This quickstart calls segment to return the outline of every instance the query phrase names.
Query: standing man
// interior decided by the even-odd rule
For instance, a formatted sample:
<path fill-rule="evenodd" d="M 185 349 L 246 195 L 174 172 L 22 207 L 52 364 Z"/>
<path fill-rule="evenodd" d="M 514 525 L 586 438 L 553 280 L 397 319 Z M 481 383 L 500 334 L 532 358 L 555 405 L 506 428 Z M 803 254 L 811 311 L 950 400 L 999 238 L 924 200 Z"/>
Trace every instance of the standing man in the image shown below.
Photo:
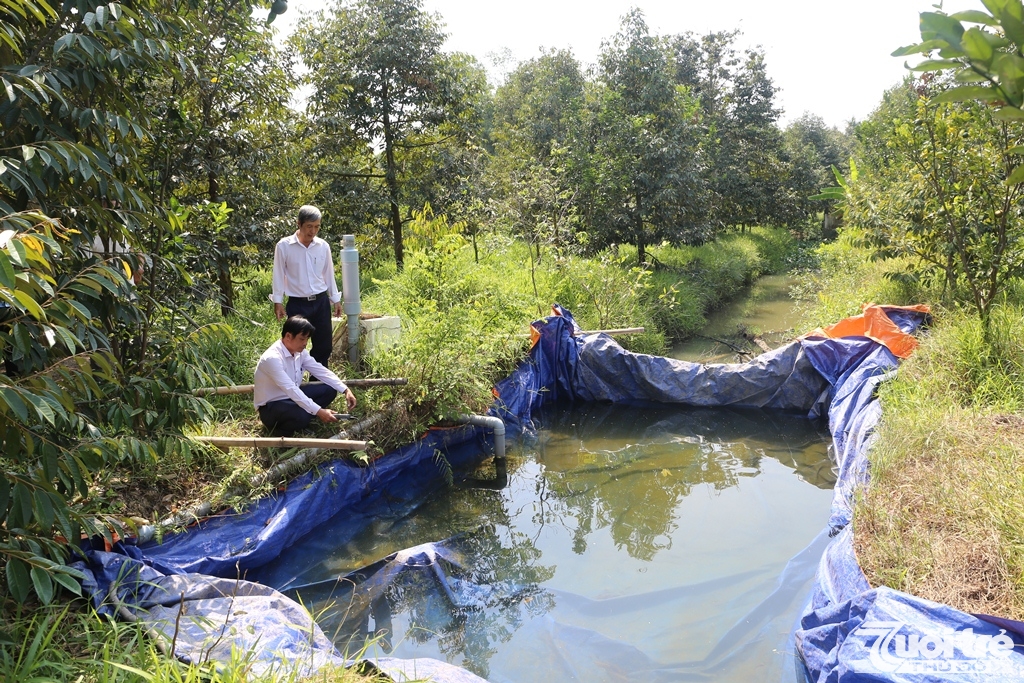
<path fill-rule="evenodd" d="M 281 339 L 272 344 L 261 356 L 254 374 L 254 405 L 262 422 L 274 434 L 287 437 L 304 428 L 316 417 L 325 423 L 336 422 L 338 418 L 327 408 L 339 393 L 344 393 L 349 411 L 356 406 L 356 398 L 339 377 L 315 360 L 305 349 L 309 339 L 315 332 L 315 327 L 302 316 L 291 316 L 283 324 Z M 300 386 L 304 372 L 321 381 Z"/>
<path fill-rule="evenodd" d="M 331 249 L 327 242 L 317 237 L 321 222 L 321 211 L 315 206 L 305 205 L 299 208 L 297 230 L 277 243 L 274 256 L 271 300 L 274 305 L 275 315 L 280 320 L 288 316 L 302 316 L 312 323 L 316 331 L 312 335 L 312 348 L 310 354 L 320 365 L 327 366 L 333 343 L 331 312 L 332 304 L 334 315 L 340 317 L 342 313 L 341 295 L 335 281 Z M 284 304 L 284 296 L 288 297 L 287 305 Z"/>

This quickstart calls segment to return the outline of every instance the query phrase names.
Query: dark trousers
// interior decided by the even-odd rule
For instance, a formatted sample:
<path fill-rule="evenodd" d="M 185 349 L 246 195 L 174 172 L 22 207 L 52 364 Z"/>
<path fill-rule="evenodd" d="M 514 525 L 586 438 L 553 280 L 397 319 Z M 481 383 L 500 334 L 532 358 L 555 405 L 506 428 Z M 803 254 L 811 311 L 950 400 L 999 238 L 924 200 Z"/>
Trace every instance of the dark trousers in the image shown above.
<path fill-rule="evenodd" d="M 290 399 L 283 399 L 266 403 L 257 410 L 261 421 L 274 435 L 287 437 L 308 426 L 314 416 L 309 413 Z M 317 382 L 300 387 L 302 391 L 322 408 L 328 407 L 338 394 L 335 389 L 325 384 Z"/>
<path fill-rule="evenodd" d="M 303 316 L 313 324 L 315 331 L 311 338 L 311 344 L 310 355 L 318 362 L 326 367 L 332 350 L 333 342 L 333 333 L 331 315 L 331 305 L 328 297 L 325 293 L 314 301 L 298 298 L 289 298 L 285 307 L 286 312 L 289 317 L 295 315 Z"/>

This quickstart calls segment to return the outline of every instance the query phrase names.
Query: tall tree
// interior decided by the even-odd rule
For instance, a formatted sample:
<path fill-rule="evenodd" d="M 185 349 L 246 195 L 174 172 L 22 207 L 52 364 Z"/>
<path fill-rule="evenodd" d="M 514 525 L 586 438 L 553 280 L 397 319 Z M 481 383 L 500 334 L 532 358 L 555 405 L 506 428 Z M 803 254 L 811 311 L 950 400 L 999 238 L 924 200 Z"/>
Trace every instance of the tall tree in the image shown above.
<path fill-rule="evenodd" d="M 810 197 L 833 185 L 835 181 L 832 169 L 836 168 L 843 174 L 847 173 L 853 144 L 853 136 L 834 127 L 827 126 L 822 118 L 808 112 L 790 123 L 783 132 L 783 143 L 789 162 L 787 189 L 792 192 L 793 215 L 786 221 L 791 224 L 822 209 L 827 216 L 832 212 L 834 202 L 825 200 L 811 200 Z"/>
<path fill-rule="evenodd" d="M 250 227 L 277 217 L 284 208 L 290 217 L 292 198 L 281 208 L 267 190 L 280 185 L 277 165 L 297 123 L 287 104 L 296 82 L 288 59 L 274 45 L 272 32 L 256 13 L 260 3 L 250 0 L 217 0 L 201 3 L 178 2 L 177 15 L 189 27 L 172 44 L 193 66 L 152 84 L 147 99 L 152 109 L 163 114 L 148 149 L 152 196 L 163 205 L 173 196 L 184 207 L 189 207 L 190 239 L 169 246 L 164 239 L 155 238 L 149 248 L 156 253 L 170 248 L 175 259 L 187 264 L 194 277 L 211 280 L 219 294 L 224 315 L 233 309 L 232 266 L 242 260 L 245 246 L 261 236 Z"/>
<path fill-rule="evenodd" d="M 315 119 L 331 121 L 337 138 L 348 144 L 346 127 L 383 155 L 383 177 L 396 263 L 400 269 L 404 261 L 401 206 L 401 171 L 398 157 L 400 148 L 427 144 L 431 141 L 411 140 L 422 132 L 457 116 L 464 103 L 456 86 L 455 71 L 441 48 L 445 37 L 438 16 L 423 12 L 421 0 L 357 0 L 352 3 L 338 3 L 327 16 L 321 11 L 316 20 L 303 23 L 297 34 L 298 47 L 305 64 L 311 69 L 309 80 L 313 87 L 311 110 Z M 368 169 L 358 175 L 372 178 L 379 175 Z"/>
<path fill-rule="evenodd" d="M 747 225 L 765 222 L 782 223 L 791 215 L 791 193 L 786 191 L 788 164 L 777 123 L 781 112 L 775 104 L 776 88 L 767 73 L 763 52 L 759 49 L 740 51 L 735 45 L 739 31 L 712 33 L 699 38 L 689 33 L 670 38 L 676 82 L 689 88 L 700 101 L 703 114 L 704 141 L 703 148 L 709 162 L 709 181 L 714 198 L 711 220 L 716 226 Z"/>
<path fill-rule="evenodd" d="M 140 266 L 139 257 L 123 252 L 156 224 L 168 222 L 168 213 L 146 193 L 147 175 L 141 150 L 155 127 L 156 113 L 143 103 L 148 84 L 175 74 L 188 61 L 171 46 L 185 27 L 163 2 L 143 0 L 126 5 L 88 0 L 68 0 L 57 9 L 40 0 L 14 0 L 0 7 L 0 122 L 0 229 L 0 353 L 4 360 L 0 381 L 0 557 L 7 594 L 23 602 L 33 590 L 44 603 L 52 599 L 57 583 L 77 592 L 76 571 L 65 565 L 69 549 L 54 538 L 79 539 L 82 533 L 110 535 L 109 519 L 96 519 L 89 507 L 94 480 L 116 463 L 139 464 L 188 446 L 172 436 L 210 405 L 191 395 L 192 383 L 210 378 L 186 337 L 173 335 L 180 321 L 170 309 L 159 310 L 170 331 L 160 344 L 147 344 L 141 332 L 149 322 L 139 304 L 150 297 L 150 283 L 130 286 L 123 265 Z M 94 237 L 123 246 L 115 257 L 97 256 L 92 247 Z"/>
<path fill-rule="evenodd" d="M 495 95 L 494 116 L 494 154 L 488 167 L 488 186 L 493 188 L 490 206 L 496 221 L 532 245 L 539 260 L 542 244 L 549 244 L 560 254 L 572 243 L 577 222 L 581 164 L 574 162 L 582 160 L 570 148 L 583 140 L 578 135 L 585 103 L 586 81 L 579 63 L 570 52 L 553 50 L 519 65 L 506 79 Z"/>
<path fill-rule="evenodd" d="M 586 80 L 579 63 L 570 51 L 551 50 L 538 57 L 521 63 L 506 79 L 504 84 L 497 90 L 494 100 L 494 132 L 495 142 L 535 160 L 543 160 L 551 155 L 552 144 L 564 146 L 579 117 L 583 105 Z"/>
<path fill-rule="evenodd" d="M 597 218 L 606 240 L 621 239 L 637 246 L 639 262 L 646 262 L 646 246 L 660 239 L 687 242 L 702 241 L 704 222 L 704 189 L 700 171 L 699 132 L 693 122 L 699 119 L 698 105 L 674 81 L 667 50 L 660 40 L 650 34 L 642 13 L 635 9 L 624 17 L 619 31 L 604 47 L 600 56 L 600 84 L 594 91 L 594 114 L 591 136 L 595 166 Z"/>

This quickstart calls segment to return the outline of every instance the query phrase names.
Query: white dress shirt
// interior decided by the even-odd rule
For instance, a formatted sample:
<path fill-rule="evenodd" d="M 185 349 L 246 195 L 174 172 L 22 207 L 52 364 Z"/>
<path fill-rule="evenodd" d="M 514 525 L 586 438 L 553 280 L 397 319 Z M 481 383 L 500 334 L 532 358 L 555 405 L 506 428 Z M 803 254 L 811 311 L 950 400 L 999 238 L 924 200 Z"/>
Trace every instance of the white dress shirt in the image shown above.
<path fill-rule="evenodd" d="M 315 236 L 308 247 L 303 245 L 294 233 L 283 238 L 277 244 L 274 253 L 271 301 L 277 304 L 284 303 L 284 296 L 304 298 L 327 292 L 331 303 L 337 303 L 342 300 L 335 279 L 330 245 L 324 240 Z"/>
<path fill-rule="evenodd" d="M 254 379 L 254 406 L 258 408 L 274 400 L 290 399 L 314 416 L 321 409 L 318 404 L 302 392 L 299 387 L 304 371 L 343 394 L 348 390 L 338 376 L 312 358 L 307 350 L 292 355 L 280 338 L 263 353 L 256 367 Z"/>

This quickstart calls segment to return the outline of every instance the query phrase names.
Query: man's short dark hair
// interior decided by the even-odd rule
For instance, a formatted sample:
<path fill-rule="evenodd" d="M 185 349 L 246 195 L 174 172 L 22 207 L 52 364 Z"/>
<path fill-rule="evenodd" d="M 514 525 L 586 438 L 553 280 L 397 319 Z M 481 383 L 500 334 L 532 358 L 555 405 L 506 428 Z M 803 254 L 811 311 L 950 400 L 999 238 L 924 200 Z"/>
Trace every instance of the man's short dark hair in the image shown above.
<path fill-rule="evenodd" d="M 322 219 L 321 211 L 315 206 L 311 205 L 304 205 L 299 208 L 298 215 L 298 223 L 300 226 L 308 222 L 317 221 Z"/>
<path fill-rule="evenodd" d="M 302 316 L 291 316 L 286 319 L 282 328 L 282 338 L 290 333 L 294 336 L 304 335 L 311 336 L 315 331 L 315 326 L 306 318 Z"/>

